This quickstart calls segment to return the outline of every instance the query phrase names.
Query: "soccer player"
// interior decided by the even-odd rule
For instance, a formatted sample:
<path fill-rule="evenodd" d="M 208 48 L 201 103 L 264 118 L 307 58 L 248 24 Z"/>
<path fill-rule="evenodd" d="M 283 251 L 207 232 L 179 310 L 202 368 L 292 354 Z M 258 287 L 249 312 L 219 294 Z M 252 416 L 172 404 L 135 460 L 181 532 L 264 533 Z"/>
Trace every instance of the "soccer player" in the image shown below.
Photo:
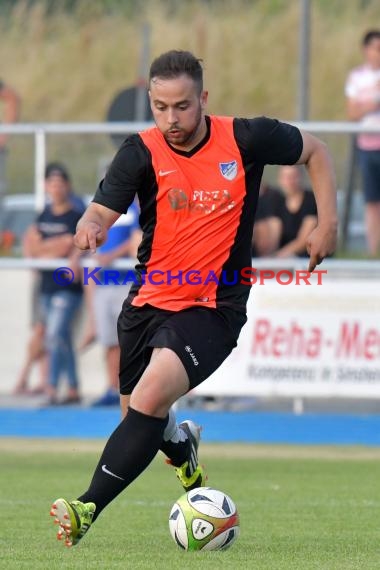
<path fill-rule="evenodd" d="M 138 253 L 139 282 L 132 285 L 118 320 L 119 343 L 121 348 L 120 389 L 124 418 L 108 440 L 88 489 L 75 500 L 56 499 L 50 511 L 60 525 L 59 534 L 69 546 L 78 542 L 106 506 L 144 471 L 160 449 L 169 457 L 185 490 L 204 485 L 206 476 L 198 462 L 199 427 L 189 420 L 178 426 L 171 405 L 214 372 L 235 347 L 240 331 L 246 320 L 246 305 L 250 288 L 234 278 L 243 267 L 251 267 L 251 238 L 260 182 L 265 164 L 306 164 L 318 206 L 318 225 L 308 238 L 309 266 L 310 271 L 335 249 L 337 228 L 336 195 L 333 167 L 326 147 L 319 139 L 288 124 L 264 117 L 246 119 L 205 115 L 208 92 L 203 89 L 203 72 L 201 62 L 189 52 L 172 50 L 152 61 L 149 77 L 149 97 L 156 126 L 127 138 L 118 151 L 92 202 L 78 224 L 75 241 L 78 248 L 93 251 L 106 240 L 107 231 L 138 195 L 141 211 L 140 221 L 143 237 Z"/>

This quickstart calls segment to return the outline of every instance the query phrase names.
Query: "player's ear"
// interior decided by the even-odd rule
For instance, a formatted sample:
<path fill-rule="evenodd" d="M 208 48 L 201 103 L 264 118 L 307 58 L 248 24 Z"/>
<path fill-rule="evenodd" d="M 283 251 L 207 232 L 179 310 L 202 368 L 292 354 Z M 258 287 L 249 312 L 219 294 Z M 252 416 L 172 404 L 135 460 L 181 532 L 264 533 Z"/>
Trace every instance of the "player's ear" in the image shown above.
<path fill-rule="evenodd" d="M 207 104 L 208 96 L 208 91 L 203 90 L 201 94 L 201 98 L 200 98 L 202 110 L 204 110 Z"/>

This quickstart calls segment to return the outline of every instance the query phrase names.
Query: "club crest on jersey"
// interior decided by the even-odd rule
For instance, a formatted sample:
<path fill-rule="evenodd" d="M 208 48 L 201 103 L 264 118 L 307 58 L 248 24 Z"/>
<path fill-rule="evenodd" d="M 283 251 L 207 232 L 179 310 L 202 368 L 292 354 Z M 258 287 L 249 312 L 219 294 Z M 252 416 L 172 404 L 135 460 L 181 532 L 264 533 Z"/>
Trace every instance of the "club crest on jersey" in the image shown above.
<path fill-rule="evenodd" d="M 234 160 L 232 161 L 223 163 L 219 163 L 219 165 L 220 171 L 224 178 L 228 180 L 232 180 L 236 177 L 237 173 L 237 162 L 238 161 Z"/>

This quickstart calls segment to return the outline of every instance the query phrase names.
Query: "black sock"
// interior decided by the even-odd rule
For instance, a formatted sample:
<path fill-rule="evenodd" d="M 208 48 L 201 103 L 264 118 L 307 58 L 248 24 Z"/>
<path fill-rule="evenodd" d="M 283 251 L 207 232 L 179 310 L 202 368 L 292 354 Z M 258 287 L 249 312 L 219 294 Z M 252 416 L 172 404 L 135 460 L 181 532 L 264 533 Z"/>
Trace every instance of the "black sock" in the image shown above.
<path fill-rule="evenodd" d="M 160 450 L 171 460 L 172 466 L 179 467 L 188 460 L 189 454 L 189 450 L 190 442 L 188 438 L 184 441 L 174 442 L 170 440 L 167 441 L 163 440 L 160 446 Z"/>
<path fill-rule="evenodd" d="M 93 502 L 97 505 L 93 521 L 107 505 L 135 479 L 141 474 L 154 458 L 161 444 L 164 430 L 168 420 L 146 415 L 129 407 L 127 415 L 109 438 L 95 471 L 89 489 L 77 499 L 83 502 Z"/>

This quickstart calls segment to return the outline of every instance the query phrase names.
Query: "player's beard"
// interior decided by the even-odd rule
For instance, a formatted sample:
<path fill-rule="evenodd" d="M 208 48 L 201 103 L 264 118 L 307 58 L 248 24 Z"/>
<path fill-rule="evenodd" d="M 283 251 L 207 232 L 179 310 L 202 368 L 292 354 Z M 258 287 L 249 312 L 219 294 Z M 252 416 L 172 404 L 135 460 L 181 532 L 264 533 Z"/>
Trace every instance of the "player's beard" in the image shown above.
<path fill-rule="evenodd" d="M 171 128 L 181 134 L 174 137 L 170 137 L 170 128 L 164 135 L 164 137 L 167 142 L 173 146 L 178 147 L 191 147 L 192 143 L 196 138 L 198 134 L 203 117 L 202 112 L 201 106 L 199 106 L 198 114 L 197 114 L 195 127 L 191 131 L 187 131 L 179 127 L 173 127 Z"/>

